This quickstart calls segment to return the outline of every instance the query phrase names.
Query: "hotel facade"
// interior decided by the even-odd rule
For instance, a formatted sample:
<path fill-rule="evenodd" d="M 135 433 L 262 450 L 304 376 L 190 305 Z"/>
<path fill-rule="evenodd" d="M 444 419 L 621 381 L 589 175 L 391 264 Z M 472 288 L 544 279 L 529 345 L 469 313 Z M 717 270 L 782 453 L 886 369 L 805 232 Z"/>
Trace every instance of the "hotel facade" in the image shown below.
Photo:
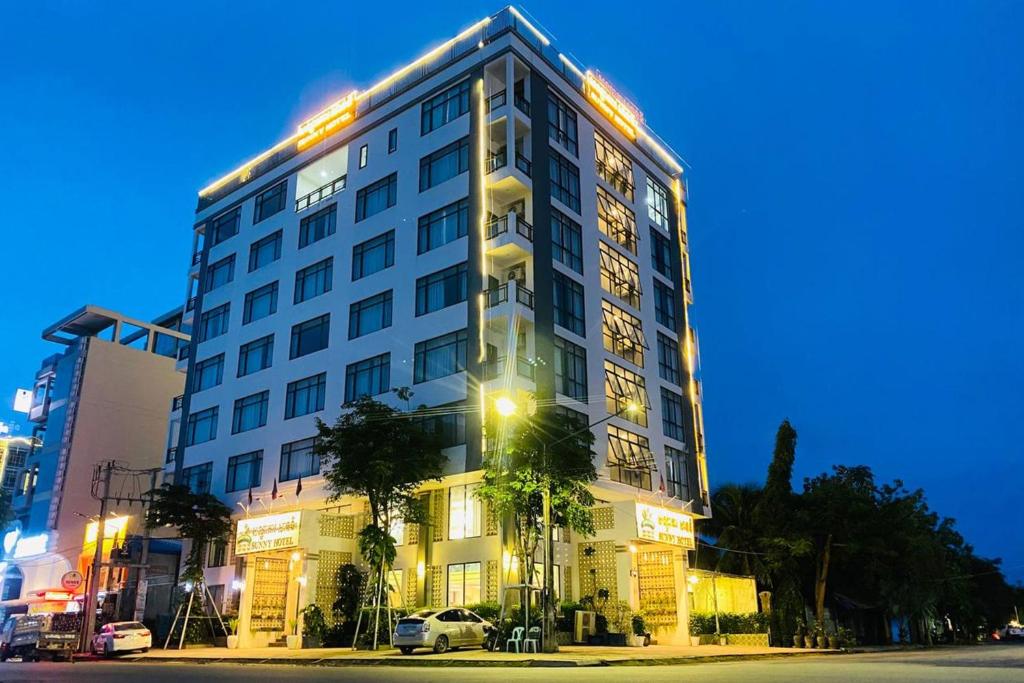
<path fill-rule="evenodd" d="M 642 115 L 597 74 L 577 66 L 511 6 L 475 24 L 378 84 L 346 95 L 298 127 L 296 133 L 199 192 L 184 315 L 194 334 L 177 367 L 188 379 L 173 419 L 167 473 L 195 490 L 213 492 L 236 511 L 236 537 L 210 549 L 206 577 L 228 612 L 238 610 L 240 646 L 260 646 L 281 638 L 300 607 L 316 602 L 331 619 L 340 565 L 360 562 L 354 537 L 367 521 L 363 500 L 329 501 L 313 446 L 316 416 L 331 423 L 347 401 L 367 394 L 404 408 L 390 389 L 411 387 L 413 404 L 431 406 L 449 458 L 444 480 L 423 486 L 431 523 L 392 529 L 400 545 L 391 584 L 393 603 L 409 607 L 455 605 L 501 600 L 504 585 L 519 582 L 497 518 L 473 495 L 487 451 L 499 446 L 482 428 L 498 396 L 524 405 L 553 404 L 595 427 L 595 537 L 560 533 L 555 548 L 556 590 L 563 600 L 602 594 L 644 610 L 660 642 L 687 642 L 687 550 L 694 548 L 693 519 L 710 514 L 694 333 L 688 320 L 691 297 L 682 166 L 643 122 Z M 632 402 L 643 407 L 636 414 L 621 410 Z"/>

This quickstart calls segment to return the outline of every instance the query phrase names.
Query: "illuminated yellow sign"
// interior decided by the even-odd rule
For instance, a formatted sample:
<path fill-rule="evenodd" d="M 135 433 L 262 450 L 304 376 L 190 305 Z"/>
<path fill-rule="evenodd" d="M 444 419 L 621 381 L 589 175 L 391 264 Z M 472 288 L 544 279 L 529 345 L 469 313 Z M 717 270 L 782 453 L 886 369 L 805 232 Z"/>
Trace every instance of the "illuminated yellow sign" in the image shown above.
<path fill-rule="evenodd" d="M 630 138 L 635 140 L 638 134 L 641 118 L 638 111 L 629 105 L 606 83 L 600 79 L 592 71 L 587 71 L 585 75 L 584 87 L 586 95 L 597 108 L 625 134 Z"/>
<path fill-rule="evenodd" d="M 299 541 L 300 515 L 299 511 L 284 513 L 239 520 L 237 527 L 235 543 L 235 554 L 239 555 L 280 550 L 297 546 Z"/>
<path fill-rule="evenodd" d="M 309 119 L 299 125 L 297 147 L 301 151 L 315 142 L 331 135 L 354 120 L 356 111 L 357 91 L 353 91 Z"/>
<path fill-rule="evenodd" d="M 653 506 L 637 502 L 636 507 L 636 515 L 638 538 L 644 540 L 674 545 L 689 549 L 695 549 L 694 521 L 692 516 L 664 508 Z"/>

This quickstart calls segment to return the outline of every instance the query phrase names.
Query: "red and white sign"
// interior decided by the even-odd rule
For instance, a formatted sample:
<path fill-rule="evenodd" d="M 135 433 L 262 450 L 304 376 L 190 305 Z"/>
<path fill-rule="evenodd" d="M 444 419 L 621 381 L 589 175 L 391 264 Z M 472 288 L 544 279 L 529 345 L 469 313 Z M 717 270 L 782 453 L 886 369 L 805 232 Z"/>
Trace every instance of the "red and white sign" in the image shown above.
<path fill-rule="evenodd" d="M 66 590 L 73 592 L 81 586 L 84 580 L 82 573 L 77 571 L 72 570 L 65 573 L 61 578 L 61 586 Z"/>

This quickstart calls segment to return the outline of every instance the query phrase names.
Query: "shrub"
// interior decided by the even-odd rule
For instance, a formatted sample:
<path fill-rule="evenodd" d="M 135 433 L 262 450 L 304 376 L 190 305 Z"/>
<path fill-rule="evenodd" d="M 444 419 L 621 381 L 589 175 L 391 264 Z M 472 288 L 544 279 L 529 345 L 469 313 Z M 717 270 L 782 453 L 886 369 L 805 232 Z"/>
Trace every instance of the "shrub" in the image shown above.
<path fill-rule="evenodd" d="M 633 614 L 632 619 L 632 633 L 637 636 L 642 636 L 647 633 L 647 629 L 644 617 L 642 613 L 638 612 Z"/>
<path fill-rule="evenodd" d="M 303 620 L 303 636 L 310 638 L 323 638 L 327 630 L 327 624 L 323 612 L 319 606 L 315 604 L 309 604 L 302 610 Z"/>
<path fill-rule="evenodd" d="M 769 615 L 762 613 L 729 613 L 723 612 L 718 614 L 719 629 L 721 634 L 762 633 L 768 633 Z M 711 634 L 715 633 L 715 614 L 710 612 L 693 612 L 690 616 L 690 635 Z"/>
<path fill-rule="evenodd" d="M 497 602 L 483 602 L 466 606 L 466 609 L 476 614 L 482 618 L 492 623 L 497 623 L 500 615 L 501 607 Z"/>

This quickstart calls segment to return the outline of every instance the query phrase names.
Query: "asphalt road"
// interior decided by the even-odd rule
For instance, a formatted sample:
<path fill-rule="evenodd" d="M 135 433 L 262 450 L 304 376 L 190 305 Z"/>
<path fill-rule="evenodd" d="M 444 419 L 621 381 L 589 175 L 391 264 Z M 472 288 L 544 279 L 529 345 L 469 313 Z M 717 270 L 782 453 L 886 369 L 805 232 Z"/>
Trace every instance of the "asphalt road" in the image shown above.
<path fill-rule="evenodd" d="M 124 681 L 144 681 L 148 683 L 180 683 L 187 681 L 266 683 L 285 681 L 432 681 L 459 682 L 576 681 L 620 683 L 625 680 L 663 681 L 698 680 L 704 683 L 741 681 L 745 683 L 770 683 L 795 681 L 873 683 L 887 682 L 1024 683 L 1024 645 L 995 645 L 987 646 L 850 655 L 812 656 L 798 658 L 669 666 L 559 668 L 442 668 L 381 666 L 377 667 L 339 667 L 103 662 L 82 662 L 70 664 L 8 662 L 0 665 L 0 679 L 3 683 L 21 681 L 28 682 L 73 681 L 77 683 Z"/>

